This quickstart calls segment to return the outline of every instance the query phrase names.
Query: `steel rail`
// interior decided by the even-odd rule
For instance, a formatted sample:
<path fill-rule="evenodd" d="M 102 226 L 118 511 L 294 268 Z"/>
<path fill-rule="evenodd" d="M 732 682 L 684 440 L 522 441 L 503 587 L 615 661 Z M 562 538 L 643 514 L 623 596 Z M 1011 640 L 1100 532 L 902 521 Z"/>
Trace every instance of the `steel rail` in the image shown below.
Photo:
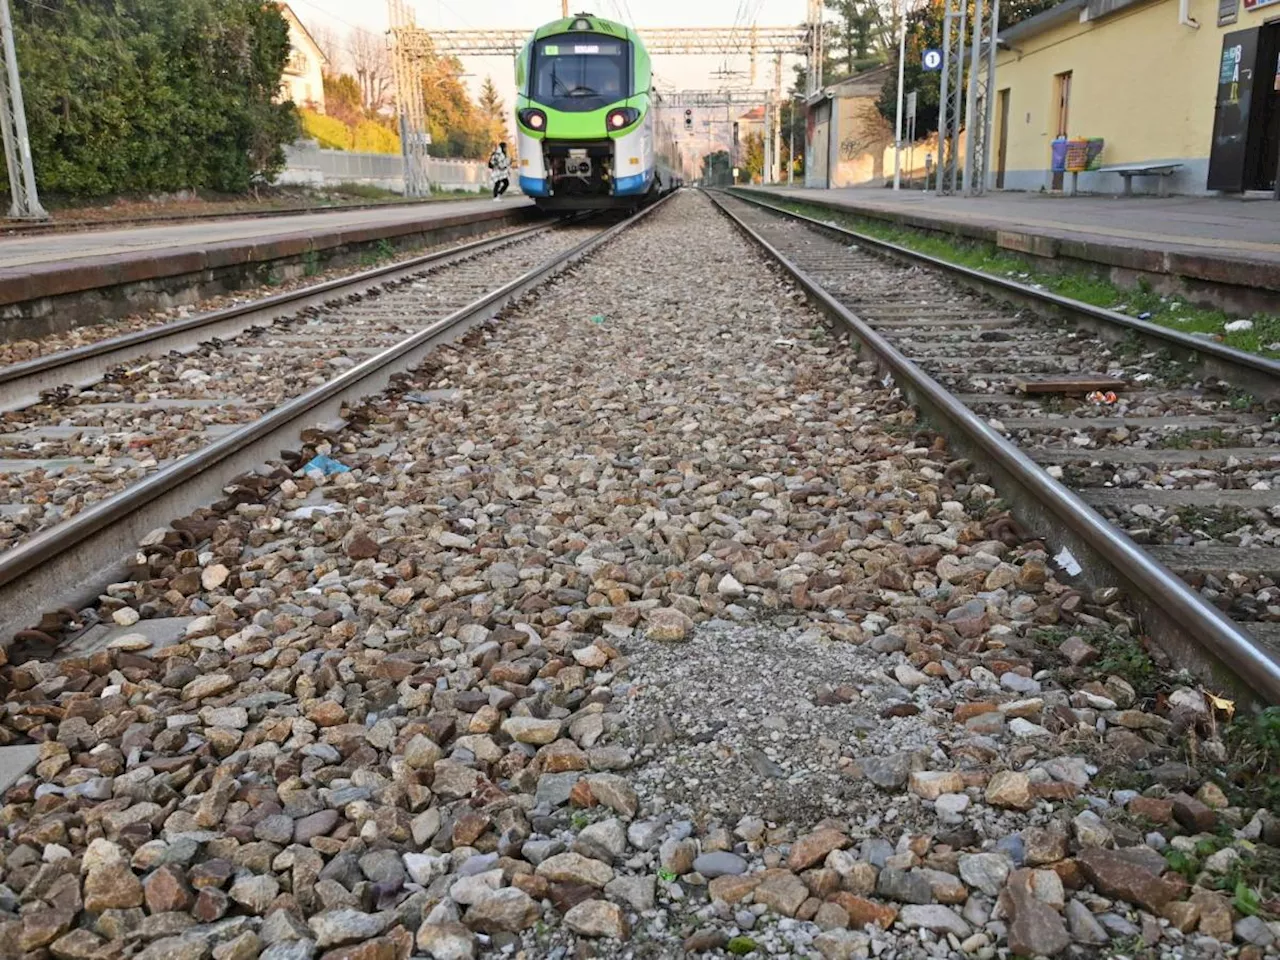
<path fill-rule="evenodd" d="M 1204 601 L 1170 570 L 1144 553 L 1141 548 L 982 420 L 750 226 L 712 194 L 712 200 L 725 215 L 804 289 L 811 300 L 833 319 L 844 325 L 915 404 L 946 432 L 968 457 L 990 471 L 1000 492 L 1036 531 L 1049 526 L 1052 536 L 1064 545 L 1082 566 L 1082 581 L 1090 586 L 1121 584 L 1151 637 L 1178 664 L 1189 668 L 1206 682 L 1273 703 L 1280 703 L 1280 661 L 1231 620 Z"/>
<path fill-rule="evenodd" d="M 810 227 L 862 245 L 873 253 L 940 270 L 984 293 L 996 292 L 999 296 L 1081 323 L 1097 333 L 1115 339 L 1118 331 L 1135 334 L 1150 343 L 1171 351 L 1181 359 L 1197 363 L 1209 373 L 1236 386 L 1248 389 L 1264 400 L 1280 400 L 1280 362 L 1067 297 L 1007 278 L 958 264 L 787 209 L 749 192 L 735 190 L 730 193 L 735 198 L 801 222 Z"/>
<path fill-rule="evenodd" d="M 431 349 L 492 317 L 521 296 L 562 272 L 662 206 L 669 196 L 536 267 L 334 378 L 100 503 L 0 555 L 0 645 L 39 620 L 46 610 L 78 607 L 95 599 L 103 586 L 128 571 L 128 560 L 145 534 L 221 497 L 225 484 L 278 455 L 281 443 L 294 442 L 303 429 L 335 418 L 344 404 L 385 389 L 394 375 L 418 365 Z"/>
<path fill-rule="evenodd" d="M 567 221 L 561 220 L 521 227 L 498 236 L 471 241 L 431 253 L 218 310 L 110 338 L 0 368 L 0 413 L 19 409 L 37 402 L 43 392 L 66 385 L 84 386 L 98 381 L 111 366 L 142 357 L 158 349 L 181 352 L 192 350 L 212 339 L 229 337 L 334 299 L 404 278 L 429 267 L 465 259 L 554 228 Z"/>

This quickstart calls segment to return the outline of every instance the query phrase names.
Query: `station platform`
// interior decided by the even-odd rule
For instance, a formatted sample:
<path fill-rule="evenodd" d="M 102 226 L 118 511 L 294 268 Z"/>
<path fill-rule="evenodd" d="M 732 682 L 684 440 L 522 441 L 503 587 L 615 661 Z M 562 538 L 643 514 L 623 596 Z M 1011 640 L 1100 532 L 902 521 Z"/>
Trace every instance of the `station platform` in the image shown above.
<path fill-rule="evenodd" d="M 1078 261 L 1154 277 L 1163 276 L 1194 293 L 1212 286 L 1257 292 L 1241 309 L 1262 309 L 1280 289 L 1280 205 L 1269 199 L 1184 197 L 1156 198 L 1071 197 L 997 192 L 982 198 L 940 197 L 917 190 L 892 191 L 882 188 L 811 189 L 799 187 L 751 187 L 742 189 L 827 206 L 870 218 L 990 242 L 1004 248 L 1041 257 Z"/>
<path fill-rule="evenodd" d="M 530 200 L 516 195 L 497 204 L 486 196 L 481 199 L 283 215 L 276 217 L 246 217 L 80 232 L 0 237 L 0 307 L 6 315 L 16 312 L 14 305 L 53 300 L 90 291 L 144 284 L 156 285 L 173 278 L 217 274 L 315 253 L 323 257 L 327 251 L 402 240 L 480 221 L 497 227 L 503 219 L 531 215 L 535 208 Z"/>

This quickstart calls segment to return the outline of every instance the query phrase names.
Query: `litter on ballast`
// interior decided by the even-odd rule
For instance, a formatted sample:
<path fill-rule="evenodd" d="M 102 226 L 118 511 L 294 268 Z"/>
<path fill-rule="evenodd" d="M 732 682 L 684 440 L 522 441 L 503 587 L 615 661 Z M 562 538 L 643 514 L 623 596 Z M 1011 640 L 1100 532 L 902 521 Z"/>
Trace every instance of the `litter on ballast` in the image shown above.
<path fill-rule="evenodd" d="M 313 471 L 320 471 L 324 476 L 329 476 L 350 471 L 350 467 L 338 461 L 323 455 L 316 455 L 303 468 L 304 474 Z"/>
<path fill-rule="evenodd" d="M 1082 567 L 1070 551 L 1064 547 L 1054 558 L 1055 562 L 1062 571 L 1069 576 L 1078 576 L 1082 571 Z"/>

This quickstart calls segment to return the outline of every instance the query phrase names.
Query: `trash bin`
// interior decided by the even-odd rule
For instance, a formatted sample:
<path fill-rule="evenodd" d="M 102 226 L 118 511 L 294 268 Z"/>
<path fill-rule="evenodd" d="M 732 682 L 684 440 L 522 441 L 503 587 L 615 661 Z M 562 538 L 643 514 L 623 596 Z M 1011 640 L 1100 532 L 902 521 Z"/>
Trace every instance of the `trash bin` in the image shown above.
<path fill-rule="evenodd" d="M 1102 164 L 1101 156 L 1104 148 L 1105 142 L 1103 138 L 1089 138 L 1087 142 L 1087 159 L 1086 170 L 1097 170 Z"/>
<path fill-rule="evenodd" d="M 1067 138 L 1064 137 L 1053 140 L 1051 144 L 1051 171 L 1057 173 L 1065 172 L 1068 147 L 1068 143 Z"/>
<path fill-rule="evenodd" d="M 1086 139 L 1077 138 L 1067 141 L 1066 145 L 1065 166 L 1066 171 L 1074 173 L 1082 172 L 1087 168 L 1088 160 L 1088 143 Z"/>

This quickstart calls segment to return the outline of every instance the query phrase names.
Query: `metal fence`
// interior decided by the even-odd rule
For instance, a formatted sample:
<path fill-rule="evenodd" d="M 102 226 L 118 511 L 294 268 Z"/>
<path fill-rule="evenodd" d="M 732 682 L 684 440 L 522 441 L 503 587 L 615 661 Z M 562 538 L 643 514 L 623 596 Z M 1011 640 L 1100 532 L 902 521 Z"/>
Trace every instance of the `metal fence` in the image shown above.
<path fill-rule="evenodd" d="M 403 159 L 398 155 L 364 153 L 320 148 L 313 142 L 303 142 L 285 147 L 286 165 L 277 182 L 286 185 L 332 186 L 341 183 L 356 183 L 369 185 L 399 193 L 405 193 Z M 427 176 L 433 187 L 446 190 L 484 191 L 489 187 L 488 167 L 481 161 L 427 158 Z"/>

